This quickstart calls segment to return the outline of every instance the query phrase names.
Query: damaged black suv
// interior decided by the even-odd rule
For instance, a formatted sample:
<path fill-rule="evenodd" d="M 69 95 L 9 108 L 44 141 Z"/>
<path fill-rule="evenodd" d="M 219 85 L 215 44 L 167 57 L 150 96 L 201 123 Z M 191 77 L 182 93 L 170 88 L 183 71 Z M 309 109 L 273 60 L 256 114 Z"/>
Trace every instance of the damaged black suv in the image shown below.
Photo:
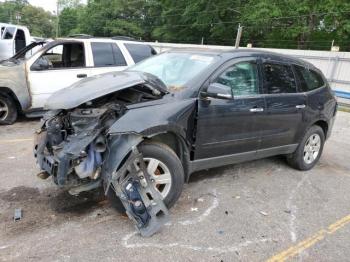
<path fill-rule="evenodd" d="M 52 95 L 47 102 L 46 109 L 50 110 L 44 117 L 41 128 L 36 135 L 35 155 L 41 169 L 40 178 L 52 177 L 57 186 L 67 187 L 72 195 L 102 187 L 109 199 L 124 209 L 144 236 L 151 235 L 167 220 L 168 210 L 179 198 L 184 183 L 194 171 L 277 155 L 284 155 L 292 166 L 301 170 L 311 169 L 317 162 L 321 155 L 325 141 L 330 135 L 337 109 L 337 103 L 323 74 L 311 64 L 286 56 L 251 49 L 228 51 L 181 50 L 169 51 L 148 59 L 122 72 L 112 72 L 85 79 Z"/>

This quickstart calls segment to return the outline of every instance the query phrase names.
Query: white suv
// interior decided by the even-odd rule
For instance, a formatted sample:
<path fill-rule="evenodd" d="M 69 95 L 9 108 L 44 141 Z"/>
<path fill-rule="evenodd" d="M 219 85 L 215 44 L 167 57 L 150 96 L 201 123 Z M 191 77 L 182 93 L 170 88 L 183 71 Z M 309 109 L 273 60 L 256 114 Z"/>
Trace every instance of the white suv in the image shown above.
<path fill-rule="evenodd" d="M 95 75 L 113 71 L 120 71 L 150 56 L 157 53 L 150 45 L 123 37 L 109 38 L 97 38 L 86 36 L 81 36 L 70 38 L 58 39 L 47 44 L 28 59 L 24 53 L 22 57 L 13 57 L 0 63 L 0 124 L 10 124 L 15 122 L 18 112 L 23 112 L 28 116 L 34 116 L 38 111 L 42 110 L 48 97 L 53 93 L 70 85 L 84 78 Z"/>

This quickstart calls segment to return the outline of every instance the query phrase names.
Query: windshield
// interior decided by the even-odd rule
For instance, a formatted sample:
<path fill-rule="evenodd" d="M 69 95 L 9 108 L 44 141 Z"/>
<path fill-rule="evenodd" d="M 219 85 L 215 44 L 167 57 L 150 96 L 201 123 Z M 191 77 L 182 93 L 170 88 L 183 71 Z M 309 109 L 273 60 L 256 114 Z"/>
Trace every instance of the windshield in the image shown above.
<path fill-rule="evenodd" d="M 139 71 L 148 73 L 152 74 L 156 76 L 164 82 L 169 89 L 180 89 L 184 88 L 187 82 L 198 75 L 204 70 L 210 66 L 215 60 L 213 55 L 200 54 L 196 54 L 177 52 L 179 53 L 174 52 L 170 53 L 165 53 L 155 56 L 144 61 L 128 69 L 134 71 Z"/>

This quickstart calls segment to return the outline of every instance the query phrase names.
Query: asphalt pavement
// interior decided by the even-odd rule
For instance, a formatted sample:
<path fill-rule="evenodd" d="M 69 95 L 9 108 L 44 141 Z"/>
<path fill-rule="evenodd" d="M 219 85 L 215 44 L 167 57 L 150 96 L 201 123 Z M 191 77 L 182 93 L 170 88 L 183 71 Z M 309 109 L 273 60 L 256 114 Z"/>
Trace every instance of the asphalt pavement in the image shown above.
<path fill-rule="evenodd" d="M 275 157 L 193 173 L 189 183 L 185 185 L 181 198 L 171 211 L 171 222 L 155 235 L 149 238 L 142 238 L 137 232 L 129 219 L 113 210 L 105 200 L 88 195 L 74 197 L 57 188 L 50 179 L 41 180 L 35 176 L 38 172 L 32 152 L 34 130 L 38 127 L 39 120 L 24 119 L 11 126 L 0 126 L 0 261 L 216 261 L 350 261 L 350 113 L 339 112 L 331 138 L 327 141 L 320 161 L 313 170 L 306 172 L 297 171 L 288 166 L 283 157 Z M 23 217 L 20 221 L 14 222 L 13 217 L 15 208 L 21 208 Z"/>

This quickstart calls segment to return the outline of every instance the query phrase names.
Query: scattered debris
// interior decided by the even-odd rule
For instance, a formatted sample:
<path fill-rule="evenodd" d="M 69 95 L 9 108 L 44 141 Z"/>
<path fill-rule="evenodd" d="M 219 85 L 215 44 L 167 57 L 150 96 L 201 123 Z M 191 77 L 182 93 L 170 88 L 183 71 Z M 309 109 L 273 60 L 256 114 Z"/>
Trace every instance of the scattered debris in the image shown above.
<path fill-rule="evenodd" d="M 263 211 L 260 211 L 259 213 L 265 216 L 268 216 L 268 213 Z"/>
<path fill-rule="evenodd" d="M 22 216 L 22 209 L 18 208 L 19 209 L 15 209 L 14 216 L 14 221 L 16 222 L 20 220 L 21 220 Z"/>

